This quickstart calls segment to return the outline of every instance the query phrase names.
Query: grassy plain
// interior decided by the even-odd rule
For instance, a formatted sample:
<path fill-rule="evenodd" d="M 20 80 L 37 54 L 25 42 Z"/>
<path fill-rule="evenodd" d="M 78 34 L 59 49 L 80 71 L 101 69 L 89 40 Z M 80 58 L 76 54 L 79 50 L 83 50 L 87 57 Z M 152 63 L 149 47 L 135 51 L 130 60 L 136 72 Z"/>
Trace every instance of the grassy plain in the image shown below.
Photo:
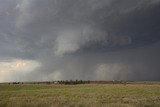
<path fill-rule="evenodd" d="M 129 84 L 125 85 L 121 84 L 95 84 L 73 85 L 57 85 L 51 84 L 53 85 L 41 84 L 0 84 L 0 107 L 160 107 L 160 84 L 154 83 L 152 84 Z"/>

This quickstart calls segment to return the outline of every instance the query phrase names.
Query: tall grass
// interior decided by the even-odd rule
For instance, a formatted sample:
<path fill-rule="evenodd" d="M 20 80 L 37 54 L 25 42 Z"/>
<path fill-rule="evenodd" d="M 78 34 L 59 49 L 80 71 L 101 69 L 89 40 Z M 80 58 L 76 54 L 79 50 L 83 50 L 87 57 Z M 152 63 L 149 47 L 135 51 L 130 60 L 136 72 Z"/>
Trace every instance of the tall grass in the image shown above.
<path fill-rule="evenodd" d="M 114 85 L 112 84 L 96 84 L 74 85 L 53 85 L 37 84 L 39 85 L 31 84 L 0 84 L 0 107 L 104 107 L 108 106 L 111 107 L 160 107 L 160 85 L 156 84 L 148 84 L 150 85 L 142 84 L 129 84 L 125 85 L 119 84 Z"/>

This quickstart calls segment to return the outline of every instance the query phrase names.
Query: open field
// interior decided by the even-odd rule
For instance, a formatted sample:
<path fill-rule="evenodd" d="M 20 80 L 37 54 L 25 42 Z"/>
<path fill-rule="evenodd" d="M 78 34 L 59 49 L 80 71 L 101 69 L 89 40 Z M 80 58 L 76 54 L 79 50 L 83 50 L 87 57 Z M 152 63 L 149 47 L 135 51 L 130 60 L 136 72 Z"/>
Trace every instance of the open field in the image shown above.
<path fill-rule="evenodd" d="M 160 85 L 159 83 L 147 84 L 140 84 L 136 83 L 138 84 L 126 84 L 128 85 L 120 84 L 93 84 L 71 85 L 65 85 L 43 84 L 0 84 L 0 107 L 107 107 L 105 106 L 114 107 L 160 107 Z"/>

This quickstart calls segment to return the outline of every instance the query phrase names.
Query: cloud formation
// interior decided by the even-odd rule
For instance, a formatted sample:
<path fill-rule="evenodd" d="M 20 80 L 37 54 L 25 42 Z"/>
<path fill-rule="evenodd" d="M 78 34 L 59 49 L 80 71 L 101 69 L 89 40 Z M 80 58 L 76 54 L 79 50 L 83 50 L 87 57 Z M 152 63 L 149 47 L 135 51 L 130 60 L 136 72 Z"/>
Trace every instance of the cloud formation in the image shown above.
<path fill-rule="evenodd" d="M 47 80 L 76 79 L 95 80 L 103 79 L 104 80 L 118 79 L 139 80 L 159 80 L 158 71 L 160 69 L 157 65 L 159 62 L 159 52 L 160 44 L 159 46 L 160 34 L 160 0 L 136 0 L 132 1 L 124 0 L 84 0 L 44 0 L 0 0 L 0 66 L 3 66 L 3 71 L 7 73 L 0 81 L 16 80 L 17 76 L 12 76 L 11 80 L 6 78 L 11 77 L 11 68 L 4 65 L 3 59 L 21 59 L 25 61 L 32 60 L 42 65 L 37 67 L 37 69 L 28 70 L 28 72 L 25 76 L 25 80 L 40 80 L 38 81 Z M 13 60 L 9 60 L 10 65 L 14 65 Z M 33 77 L 37 74 L 37 78 Z"/>

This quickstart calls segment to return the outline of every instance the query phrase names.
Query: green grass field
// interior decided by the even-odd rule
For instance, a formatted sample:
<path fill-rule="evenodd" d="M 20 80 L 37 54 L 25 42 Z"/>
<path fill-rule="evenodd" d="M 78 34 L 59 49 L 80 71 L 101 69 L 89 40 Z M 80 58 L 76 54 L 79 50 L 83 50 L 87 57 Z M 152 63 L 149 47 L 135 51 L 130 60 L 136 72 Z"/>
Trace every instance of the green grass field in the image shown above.
<path fill-rule="evenodd" d="M 160 107 L 160 85 L 158 84 L 129 84 L 125 85 L 121 84 L 95 84 L 73 85 L 54 85 L 36 84 L 38 85 L 32 84 L 0 84 L 0 107 L 107 107 L 156 107 Z"/>

